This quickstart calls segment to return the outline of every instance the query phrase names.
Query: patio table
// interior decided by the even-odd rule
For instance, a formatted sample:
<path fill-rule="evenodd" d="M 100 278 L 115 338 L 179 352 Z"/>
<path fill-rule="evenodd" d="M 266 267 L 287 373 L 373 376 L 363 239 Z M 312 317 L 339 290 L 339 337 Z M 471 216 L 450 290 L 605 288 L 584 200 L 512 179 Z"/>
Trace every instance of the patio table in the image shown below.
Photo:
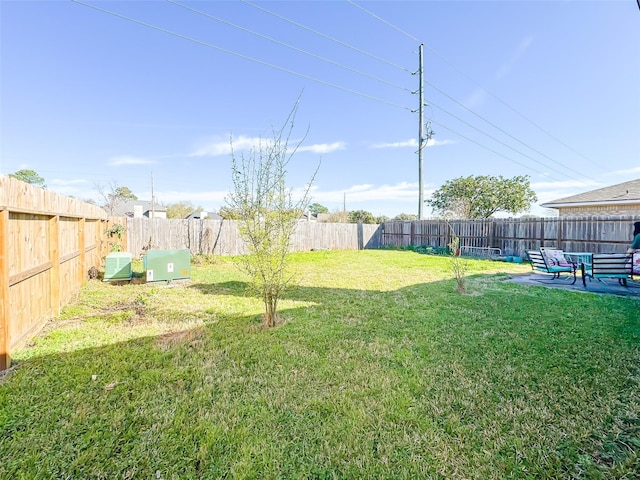
<path fill-rule="evenodd" d="M 592 259 L 593 253 L 591 252 L 563 252 L 565 257 L 568 260 L 574 264 L 579 267 L 583 264 L 589 267 L 592 263 Z"/>

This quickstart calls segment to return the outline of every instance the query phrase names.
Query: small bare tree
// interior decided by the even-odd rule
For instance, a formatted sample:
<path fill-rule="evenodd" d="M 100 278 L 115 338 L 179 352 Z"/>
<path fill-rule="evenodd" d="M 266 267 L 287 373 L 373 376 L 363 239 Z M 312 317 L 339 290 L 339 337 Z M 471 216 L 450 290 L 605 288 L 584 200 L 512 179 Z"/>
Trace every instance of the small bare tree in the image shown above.
<path fill-rule="evenodd" d="M 113 216 L 118 206 L 129 200 L 137 200 L 137 196 L 127 187 L 119 187 L 117 181 L 113 180 L 106 186 L 96 183 L 95 188 L 101 201 L 102 207 L 106 210 L 109 215 Z"/>
<path fill-rule="evenodd" d="M 447 224 L 451 231 L 451 240 L 448 246 L 450 251 L 450 271 L 453 275 L 456 282 L 456 291 L 463 294 L 466 290 L 466 280 L 465 276 L 469 266 L 467 261 L 461 257 L 460 239 L 456 234 L 452 226 L 448 222 Z"/>
<path fill-rule="evenodd" d="M 239 234 L 248 244 L 249 254 L 240 258 L 240 266 L 250 277 L 253 286 L 263 299 L 265 310 L 263 323 L 266 328 L 276 326 L 278 319 L 277 311 L 280 295 L 292 279 L 288 269 L 287 255 L 290 249 L 290 239 L 302 214 L 306 209 L 309 202 L 309 190 L 317 172 L 317 168 L 297 201 L 293 199 L 292 190 L 286 186 L 287 166 L 305 138 L 303 138 L 290 153 L 289 142 L 294 125 L 297 107 L 293 108 L 282 128 L 273 132 L 273 140 L 263 140 L 246 154 L 242 154 L 238 157 L 233 150 L 233 140 L 231 140 L 232 152 L 232 170 L 233 190 L 226 199 L 227 209 L 238 213 Z"/>

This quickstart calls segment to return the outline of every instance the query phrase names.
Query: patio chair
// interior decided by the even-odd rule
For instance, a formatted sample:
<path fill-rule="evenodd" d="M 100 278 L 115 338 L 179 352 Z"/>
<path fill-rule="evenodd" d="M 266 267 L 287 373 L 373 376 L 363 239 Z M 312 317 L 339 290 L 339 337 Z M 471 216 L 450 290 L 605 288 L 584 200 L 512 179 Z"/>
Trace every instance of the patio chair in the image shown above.
<path fill-rule="evenodd" d="M 561 279 L 561 273 L 567 273 L 571 274 L 573 278 L 572 285 L 576 283 L 576 265 L 568 262 L 562 254 L 562 259 L 560 259 L 560 255 L 555 252 L 549 254 L 550 249 L 545 249 L 545 252 L 536 250 L 527 251 L 527 255 L 533 270 L 547 273 L 552 275 L 552 280 Z M 571 275 L 567 279 L 571 279 Z"/>
<path fill-rule="evenodd" d="M 601 281 L 606 278 L 617 279 L 620 286 L 627 286 L 627 280 L 633 277 L 633 269 L 632 265 L 633 255 L 625 253 L 594 253 L 592 257 L 592 261 L 591 265 L 587 265 L 583 264 L 581 268 L 582 272 L 583 285 L 587 287 L 586 279 L 589 278 L 589 280 L 596 279 Z"/>

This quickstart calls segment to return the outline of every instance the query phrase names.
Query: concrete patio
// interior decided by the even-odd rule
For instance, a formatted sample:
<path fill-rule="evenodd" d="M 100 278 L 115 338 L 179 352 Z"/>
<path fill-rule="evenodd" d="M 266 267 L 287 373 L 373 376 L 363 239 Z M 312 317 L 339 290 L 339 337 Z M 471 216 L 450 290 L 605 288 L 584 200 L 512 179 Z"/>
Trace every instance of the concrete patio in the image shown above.
<path fill-rule="evenodd" d="M 555 288 L 573 291 L 602 294 L 607 294 L 640 298 L 640 280 L 628 280 L 627 287 L 621 286 L 616 279 L 593 280 L 587 279 L 585 288 L 579 273 L 575 284 L 571 285 L 572 279 L 567 280 L 566 276 L 559 279 L 553 280 L 550 275 L 533 272 L 524 274 L 515 275 L 509 280 L 513 282 L 526 285 L 544 286 L 550 288 Z"/>

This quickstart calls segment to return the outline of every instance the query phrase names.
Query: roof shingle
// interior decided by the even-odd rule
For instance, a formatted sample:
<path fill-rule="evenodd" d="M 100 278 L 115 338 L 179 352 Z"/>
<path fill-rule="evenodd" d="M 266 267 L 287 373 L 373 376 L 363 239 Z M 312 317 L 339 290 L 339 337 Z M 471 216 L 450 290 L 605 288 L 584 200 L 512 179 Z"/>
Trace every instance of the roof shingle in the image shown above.
<path fill-rule="evenodd" d="M 592 203 L 596 204 L 607 203 L 626 202 L 635 200 L 640 201 L 640 178 L 627 182 L 602 188 L 579 194 L 555 200 L 541 205 L 544 207 L 554 207 L 561 206 L 565 204 L 582 203 Z"/>

